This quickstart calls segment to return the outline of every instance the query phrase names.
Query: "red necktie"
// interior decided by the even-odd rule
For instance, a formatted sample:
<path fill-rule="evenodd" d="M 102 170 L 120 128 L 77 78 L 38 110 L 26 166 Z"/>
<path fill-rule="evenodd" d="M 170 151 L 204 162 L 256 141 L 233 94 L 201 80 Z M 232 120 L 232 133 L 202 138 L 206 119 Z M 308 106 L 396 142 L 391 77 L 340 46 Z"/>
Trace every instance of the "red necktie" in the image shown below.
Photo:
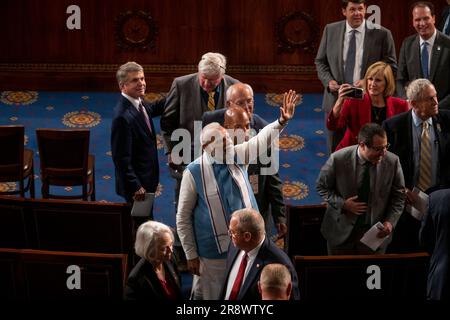
<path fill-rule="evenodd" d="M 248 258 L 247 254 L 245 254 L 242 258 L 240 265 L 239 270 L 233 285 L 229 298 L 229 300 L 236 300 L 238 296 L 239 291 L 243 281 L 244 276 Z"/>
<path fill-rule="evenodd" d="M 146 112 L 144 107 L 142 103 L 142 101 L 139 105 L 139 110 L 142 115 L 144 118 L 146 124 L 151 134 L 152 131 L 148 116 L 147 112 Z"/>

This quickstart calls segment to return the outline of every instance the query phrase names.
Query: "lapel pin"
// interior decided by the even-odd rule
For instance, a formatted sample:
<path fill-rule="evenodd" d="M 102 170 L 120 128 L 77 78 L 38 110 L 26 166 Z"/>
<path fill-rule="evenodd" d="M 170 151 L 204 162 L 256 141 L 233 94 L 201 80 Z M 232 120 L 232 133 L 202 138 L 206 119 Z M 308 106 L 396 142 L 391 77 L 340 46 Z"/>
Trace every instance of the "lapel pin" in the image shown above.
<path fill-rule="evenodd" d="M 440 51 L 441 49 L 441 47 L 439 45 L 437 48 L 437 51 Z"/>
<path fill-rule="evenodd" d="M 260 268 L 260 264 L 257 264 L 256 267 L 259 268 Z"/>

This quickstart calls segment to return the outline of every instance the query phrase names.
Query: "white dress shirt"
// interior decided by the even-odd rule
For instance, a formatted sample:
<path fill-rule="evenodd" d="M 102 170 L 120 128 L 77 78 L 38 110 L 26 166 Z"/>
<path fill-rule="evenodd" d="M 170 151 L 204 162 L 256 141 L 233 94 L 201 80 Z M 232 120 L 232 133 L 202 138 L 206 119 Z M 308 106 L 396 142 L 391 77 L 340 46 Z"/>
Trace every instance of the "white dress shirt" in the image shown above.
<path fill-rule="evenodd" d="M 354 72 L 353 76 L 354 82 L 360 80 L 361 74 L 361 69 L 362 61 L 364 46 L 365 31 L 366 21 L 364 20 L 362 24 L 357 28 L 353 29 L 346 21 L 346 27 L 344 39 L 343 53 L 344 71 L 345 67 L 351 34 L 351 30 L 356 30 L 355 36 L 356 40 L 356 44 L 355 63 Z"/>

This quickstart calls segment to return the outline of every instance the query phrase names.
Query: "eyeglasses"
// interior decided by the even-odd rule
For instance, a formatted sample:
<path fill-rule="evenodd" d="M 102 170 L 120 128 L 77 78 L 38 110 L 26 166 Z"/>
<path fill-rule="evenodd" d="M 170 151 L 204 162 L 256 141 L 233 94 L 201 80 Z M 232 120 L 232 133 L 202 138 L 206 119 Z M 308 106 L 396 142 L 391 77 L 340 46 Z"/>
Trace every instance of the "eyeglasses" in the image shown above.
<path fill-rule="evenodd" d="M 368 147 L 376 152 L 381 152 L 386 150 L 389 149 L 390 145 L 389 143 L 384 146 L 380 146 L 376 147 L 368 146 Z"/>
<path fill-rule="evenodd" d="M 431 103 L 436 103 L 437 101 L 437 96 L 435 95 L 436 96 L 431 96 L 423 98 L 418 101 L 421 101 Z"/>
<path fill-rule="evenodd" d="M 240 234 L 240 232 L 231 230 L 230 228 L 228 231 L 228 235 L 231 237 L 236 236 Z"/>
<path fill-rule="evenodd" d="M 244 107 L 248 105 L 252 105 L 254 103 L 254 99 L 252 98 L 250 98 L 248 99 L 236 101 L 229 101 L 232 103 L 240 107 Z"/>

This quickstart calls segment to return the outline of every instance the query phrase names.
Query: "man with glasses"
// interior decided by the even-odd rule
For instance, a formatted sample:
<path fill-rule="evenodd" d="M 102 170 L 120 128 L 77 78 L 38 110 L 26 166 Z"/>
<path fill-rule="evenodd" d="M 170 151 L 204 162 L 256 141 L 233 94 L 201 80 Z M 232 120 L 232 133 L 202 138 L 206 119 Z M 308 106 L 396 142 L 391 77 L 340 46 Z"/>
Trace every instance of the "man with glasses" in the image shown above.
<path fill-rule="evenodd" d="M 219 298 L 221 286 L 225 277 L 226 257 L 230 241 L 228 234 L 228 223 L 230 215 L 235 211 L 242 208 L 258 208 L 248 177 L 245 167 L 246 161 L 252 162 L 259 155 L 253 151 L 259 148 L 259 152 L 265 152 L 267 148 L 279 134 L 293 116 L 297 96 L 294 90 L 284 94 L 284 102 L 280 110 L 280 115 L 279 119 L 271 123 L 248 141 L 234 146 L 233 140 L 227 130 L 217 123 L 212 123 L 204 127 L 200 135 L 200 141 L 203 151 L 202 155 L 187 166 L 183 173 L 176 219 L 177 231 L 187 259 L 188 270 L 194 275 L 192 290 L 192 298 L 196 300 L 214 300 Z"/>
<path fill-rule="evenodd" d="M 221 299 L 228 300 L 239 300 L 244 302 L 261 300 L 261 296 L 258 289 L 258 283 L 263 269 L 267 264 L 278 263 L 286 266 L 292 280 L 292 289 L 291 300 L 300 300 L 300 295 L 298 285 L 298 277 L 292 262 L 283 250 L 279 248 L 266 236 L 265 231 L 264 221 L 258 211 L 250 208 L 246 208 L 233 212 L 229 225 L 229 233 L 232 243 L 229 248 L 227 259 L 226 277 L 224 283 L 221 295 Z"/>
<path fill-rule="evenodd" d="M 164 112 L 161 117 L 161 131 L 164 143 L 165 153 L 168 157 L 168 163 L 170 174 L 176 180 L 175 191 L 175 211 L 177 206 L 182 173 L 185 167 L 189 163 L 177 164 L 174 163 L 171 155 L 172 150 L 179 141 L 172 141 L 171 137 L 173 132 L 177 129 L 185 129 L 190 133 L 191 141 L 191 151 L 190 160 L 193 161 L 198 155 L 194 155 L 194 141 L 199 138 L 194 136 L 194 126 L 196 121 L 201 121 L 203 113 L 209 110 L 216 110 L 224 108 L 225 104 L 225 94 L 229 86 L 239 81 L 225 74 L 226 70 L 226 57 L 220 53 L 210 52 L 204 54 L 198 64 L 198 72 L 180 77 L 174 79 L 167 97 Z"/>
<path fill-rule="evenodd" d="M 269 235 L 272 233 L 273 225 L 275 225 L 277 232 L 276 238 L 281 238 L 285 236 L 287 231 L 285 206 L 282 191 L 282 183 L 278 172 L 272 175 L 267 175 L 261 174 L 261 168 L 270 166 L 271 164 L 262 165 L 259 159 L 257 164 L 250 164 L 247 170 L 249 175 L 249 179 L 257 201 L 259 210 L 263 216 L 265 221 L 266 231 Z M 202 124 L 203 127 L 212 122 L 216 122 L 228 129 L 233 129 L 242 128 L 242 123 L 234 120 L 243 118 L 238 116 L 236 112 L 230 114 L 230 120 L 226 126 L 226 111 L 232 108 L 241 108 L 246 112 L 250 121 L 250 128 L 257 132 L 264 128 L 268 123 L 254 112 L 254 94 L 251 86 L 244 83 L 236 83 L 229 87 L 226 93 L 226 109 L 222 109 L 204 113 Z"/>
<path fill-rule="evenodd" d="M 328 204 L 322 223 L 321 232 L 327 241 L 328 255 L 357 254 L 383 254 L 392 237 L 385 239 L 379 248 L 375 252 L 359 241 L 363 235 L 374 225 L 378 222 L 383 223 L 383 228 L 378 231 L 377 237 L 382 238 L 390 236 L 403 210 L 405 197 L 403 174 L 398 156 L 386 150 L 389 146 L 385 132 L 377 123 L 367 123 L 361 129 L 358 136 L 358 145 L 350 146 L 333 153 L 322 168 L 317 181 L 317 191 Z"/>
<path fill-rule="evenodd" d="M 194 142 L 198 140 L 198 135 L 196 138 L 194 128 L 197 122 L 199 126 L 203 113 L 209 110 L 218 110 L 224 108 L 225 104 L 225 94 L 229 86 L 240 81 L 231 77 L 226 74 L 226 57 L 220 53 L 212 52 L 208 52 L 203 55 L 198 64 L 198 72 L 175 78 L 167 96 L 164 112 L 161 117 L 160 123 L 165 152 L 168 158 L 167 162 L 170 175 L 175 180 L 174 195 L 174 213 L 176 214 L 182 176 L 183 171 L 188 164 L 195 159 L 198 155 L 194 149 Z M 185 141 L 172 141 L 171 136 L 178 129 L 187 130 L 190 136 L 191 151 L 188 158 L 191 159 L 184 163 L 177 163 L 171 155 L 173 149 L 177 144 Z M 181 270 L 185 269 L 185 259 L 179 243 L 177 234 L 174 235 L 176 240 L 174 252 L 177 259 L 181 262 L 179 266 Z M 181 154 L 178 156 L 187 156 Z"/>
<path fill-rule="evenodd" d="M 410 83 L 407 89 L 407 95 L 411 110 L 398 115 L 384 121 L 383 126 L 386 131 L 388 139 L 391 145 L 389 150 L 399 156 L 404 174 L 407 199 L 408 204 L 415 201 L 415 194 L 411 190 L 415 187 L 425 192 L 429 189 L 450 188 L 450 111 L 437 108 L 439 103 L 435 86 L 427 79 L 417 79 Z M 417 234 L 421 224 L 408 213 L 403 215 L 400 221 L 392 244 L 388 251 L 397 252 L 411 252 L 420 251 Z"/>

